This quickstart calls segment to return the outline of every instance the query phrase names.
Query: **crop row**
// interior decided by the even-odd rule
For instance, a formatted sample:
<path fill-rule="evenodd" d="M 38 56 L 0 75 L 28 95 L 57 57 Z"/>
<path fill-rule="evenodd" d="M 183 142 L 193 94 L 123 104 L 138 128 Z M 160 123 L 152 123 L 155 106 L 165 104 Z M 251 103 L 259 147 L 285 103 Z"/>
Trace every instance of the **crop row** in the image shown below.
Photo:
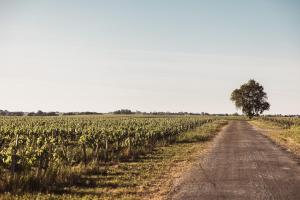
<path fill-rule="evenodd" d="M 300 126 L 300 118 L 292 117 L 262 117 L 261 119 L 265 121 L 271 122 L 281 127 L 286 128 L 291 128 L 293 126 Z"/>
<path fill-rule="evenodd" d="M 4 117 L 0 119 L 0 170 L 8 171 L 13 174 L 21 172 L 36 171 L 39 177 L 50 169 L 53 170 L 67 166 L 75 166 L 79 164 L 87 165 L 91 162 L 101 163 L 123 159 L 132 158 L 148 152 L 152 151 L 155 146 L 168 144 L 173 142 L 177 135 L 201 125 L 214 120 L 213 118 L 193 117 L 132 118 L 79 117 Z"/>

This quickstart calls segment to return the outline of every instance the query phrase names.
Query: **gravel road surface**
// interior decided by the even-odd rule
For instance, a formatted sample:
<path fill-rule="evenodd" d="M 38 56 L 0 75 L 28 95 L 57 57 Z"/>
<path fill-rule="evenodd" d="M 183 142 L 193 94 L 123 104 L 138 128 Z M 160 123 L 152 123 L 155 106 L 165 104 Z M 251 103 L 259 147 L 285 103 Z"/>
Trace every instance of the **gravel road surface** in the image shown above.
<path fill-rule="evenodd" d="M 263 199 L 300 200 L 300 166 L 299 161 L 291 154 L 283 150 L 263 135 L 246 121 L 232 121 L 214 140 L 213 144 L 208 153 L 199 158 L 193 167 L 179 180 L 175 184 L 167 199 L 181 200 L 196 199 L 203 199 L 207 200 L 216 199 L 248 199 L 259 200 Z"/>

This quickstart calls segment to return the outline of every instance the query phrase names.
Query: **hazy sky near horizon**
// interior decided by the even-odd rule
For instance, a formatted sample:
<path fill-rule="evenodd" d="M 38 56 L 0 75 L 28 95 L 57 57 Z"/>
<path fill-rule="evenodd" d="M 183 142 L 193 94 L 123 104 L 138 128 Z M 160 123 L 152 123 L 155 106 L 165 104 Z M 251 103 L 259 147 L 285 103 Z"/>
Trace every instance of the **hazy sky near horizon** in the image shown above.
<path fill-rule="evenodd" d="M 300 114 L 300 0 L 254 0 L 250 1 L 230 0 L 212 0 L 208 1 L 194 0 L 125 0 L 95 1 L 47 0 L 43 1 L 33 0 L 23 1 L 0 0 L 0 108 L 15 111 L 36 111 L 40 109 L 44 111 L 92 111 L 105 112 L 123 108 L 146 111 L 176 111 L 223 113 L 232 113 L 237 111 L 230 99 L 230 92 L 252 78 L 263 84 L 268 95 L 272 107 L 269 113 Z"/>

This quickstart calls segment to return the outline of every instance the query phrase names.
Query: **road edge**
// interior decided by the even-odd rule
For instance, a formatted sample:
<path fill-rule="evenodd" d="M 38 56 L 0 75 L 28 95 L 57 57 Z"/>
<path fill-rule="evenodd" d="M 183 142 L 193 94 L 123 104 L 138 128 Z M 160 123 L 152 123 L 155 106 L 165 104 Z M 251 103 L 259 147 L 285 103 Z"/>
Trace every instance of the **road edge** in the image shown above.
<path fill-rule="evenodd" d="M 172 195 L 176 192 L 176 188 L 181 184 L 185 177 L 186 176 L 188 176 L 189 172 L 193 170 L 193 168 L 199 166 L 199 162 L 201 162 L 204 158 L 205 160 L 206 155 L 212 150 L 216 143 L 223 135 L 222 133 L 229 127 L 230 123 L 232 123 L 232 120 L 228 120 L 228 123 L 224 126 L 220 128 L 216 134 L 216 136 L 211 140 L 206 142 L 206 146 L 203 150 L 196 153 L 194 158 L 192 162 L 191 163 L 190 162 L 188 167 L 185 167 L 181 174 L 177 177 L 175 177 L 172 181 L 172 183 L 169 188 L 169 192 L 164 196 L 165 197 L 157 200 L 170 200 Z M 153 199 L 156 200 L 158 199 Z"/>
<path fill-rule="evenodd" d="M 294 160 L 300 165 L 300 152 L 297 151 L 292 148 L 291 147 L 288 143 L 285 142 L 277 136 L 273 136 L 276 134 L 280 134 L 279 133 L 284 130 L 276 129 L 272 129 L 267 127 L 263 127 L 259 126 L 260 125 L 254 122 L 256 121 L 249 121 L 248 123 L 259 133 L 267 139 L 276 146 L 285 152 L 290 158 Z"/>

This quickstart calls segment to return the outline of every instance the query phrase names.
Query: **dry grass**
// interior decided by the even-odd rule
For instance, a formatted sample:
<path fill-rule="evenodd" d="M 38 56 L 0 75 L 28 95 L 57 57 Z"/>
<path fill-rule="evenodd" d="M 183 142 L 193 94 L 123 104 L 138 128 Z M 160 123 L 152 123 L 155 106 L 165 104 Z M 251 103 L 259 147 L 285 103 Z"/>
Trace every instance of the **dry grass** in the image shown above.
<path fill-rule="evenodd" d="M 281 146 L 282 146 L 289 151 L 292 152 L 298 156 L 300 156 L 300 127 L 298 126 L 292 126 L 291 128 L 287 129 L 282 128 L 278 126 L 271 122 L 256 120 L 255 121 L 251 121 L 250 123 L 263 131 L 261 132 L 264 134 Z"/>

